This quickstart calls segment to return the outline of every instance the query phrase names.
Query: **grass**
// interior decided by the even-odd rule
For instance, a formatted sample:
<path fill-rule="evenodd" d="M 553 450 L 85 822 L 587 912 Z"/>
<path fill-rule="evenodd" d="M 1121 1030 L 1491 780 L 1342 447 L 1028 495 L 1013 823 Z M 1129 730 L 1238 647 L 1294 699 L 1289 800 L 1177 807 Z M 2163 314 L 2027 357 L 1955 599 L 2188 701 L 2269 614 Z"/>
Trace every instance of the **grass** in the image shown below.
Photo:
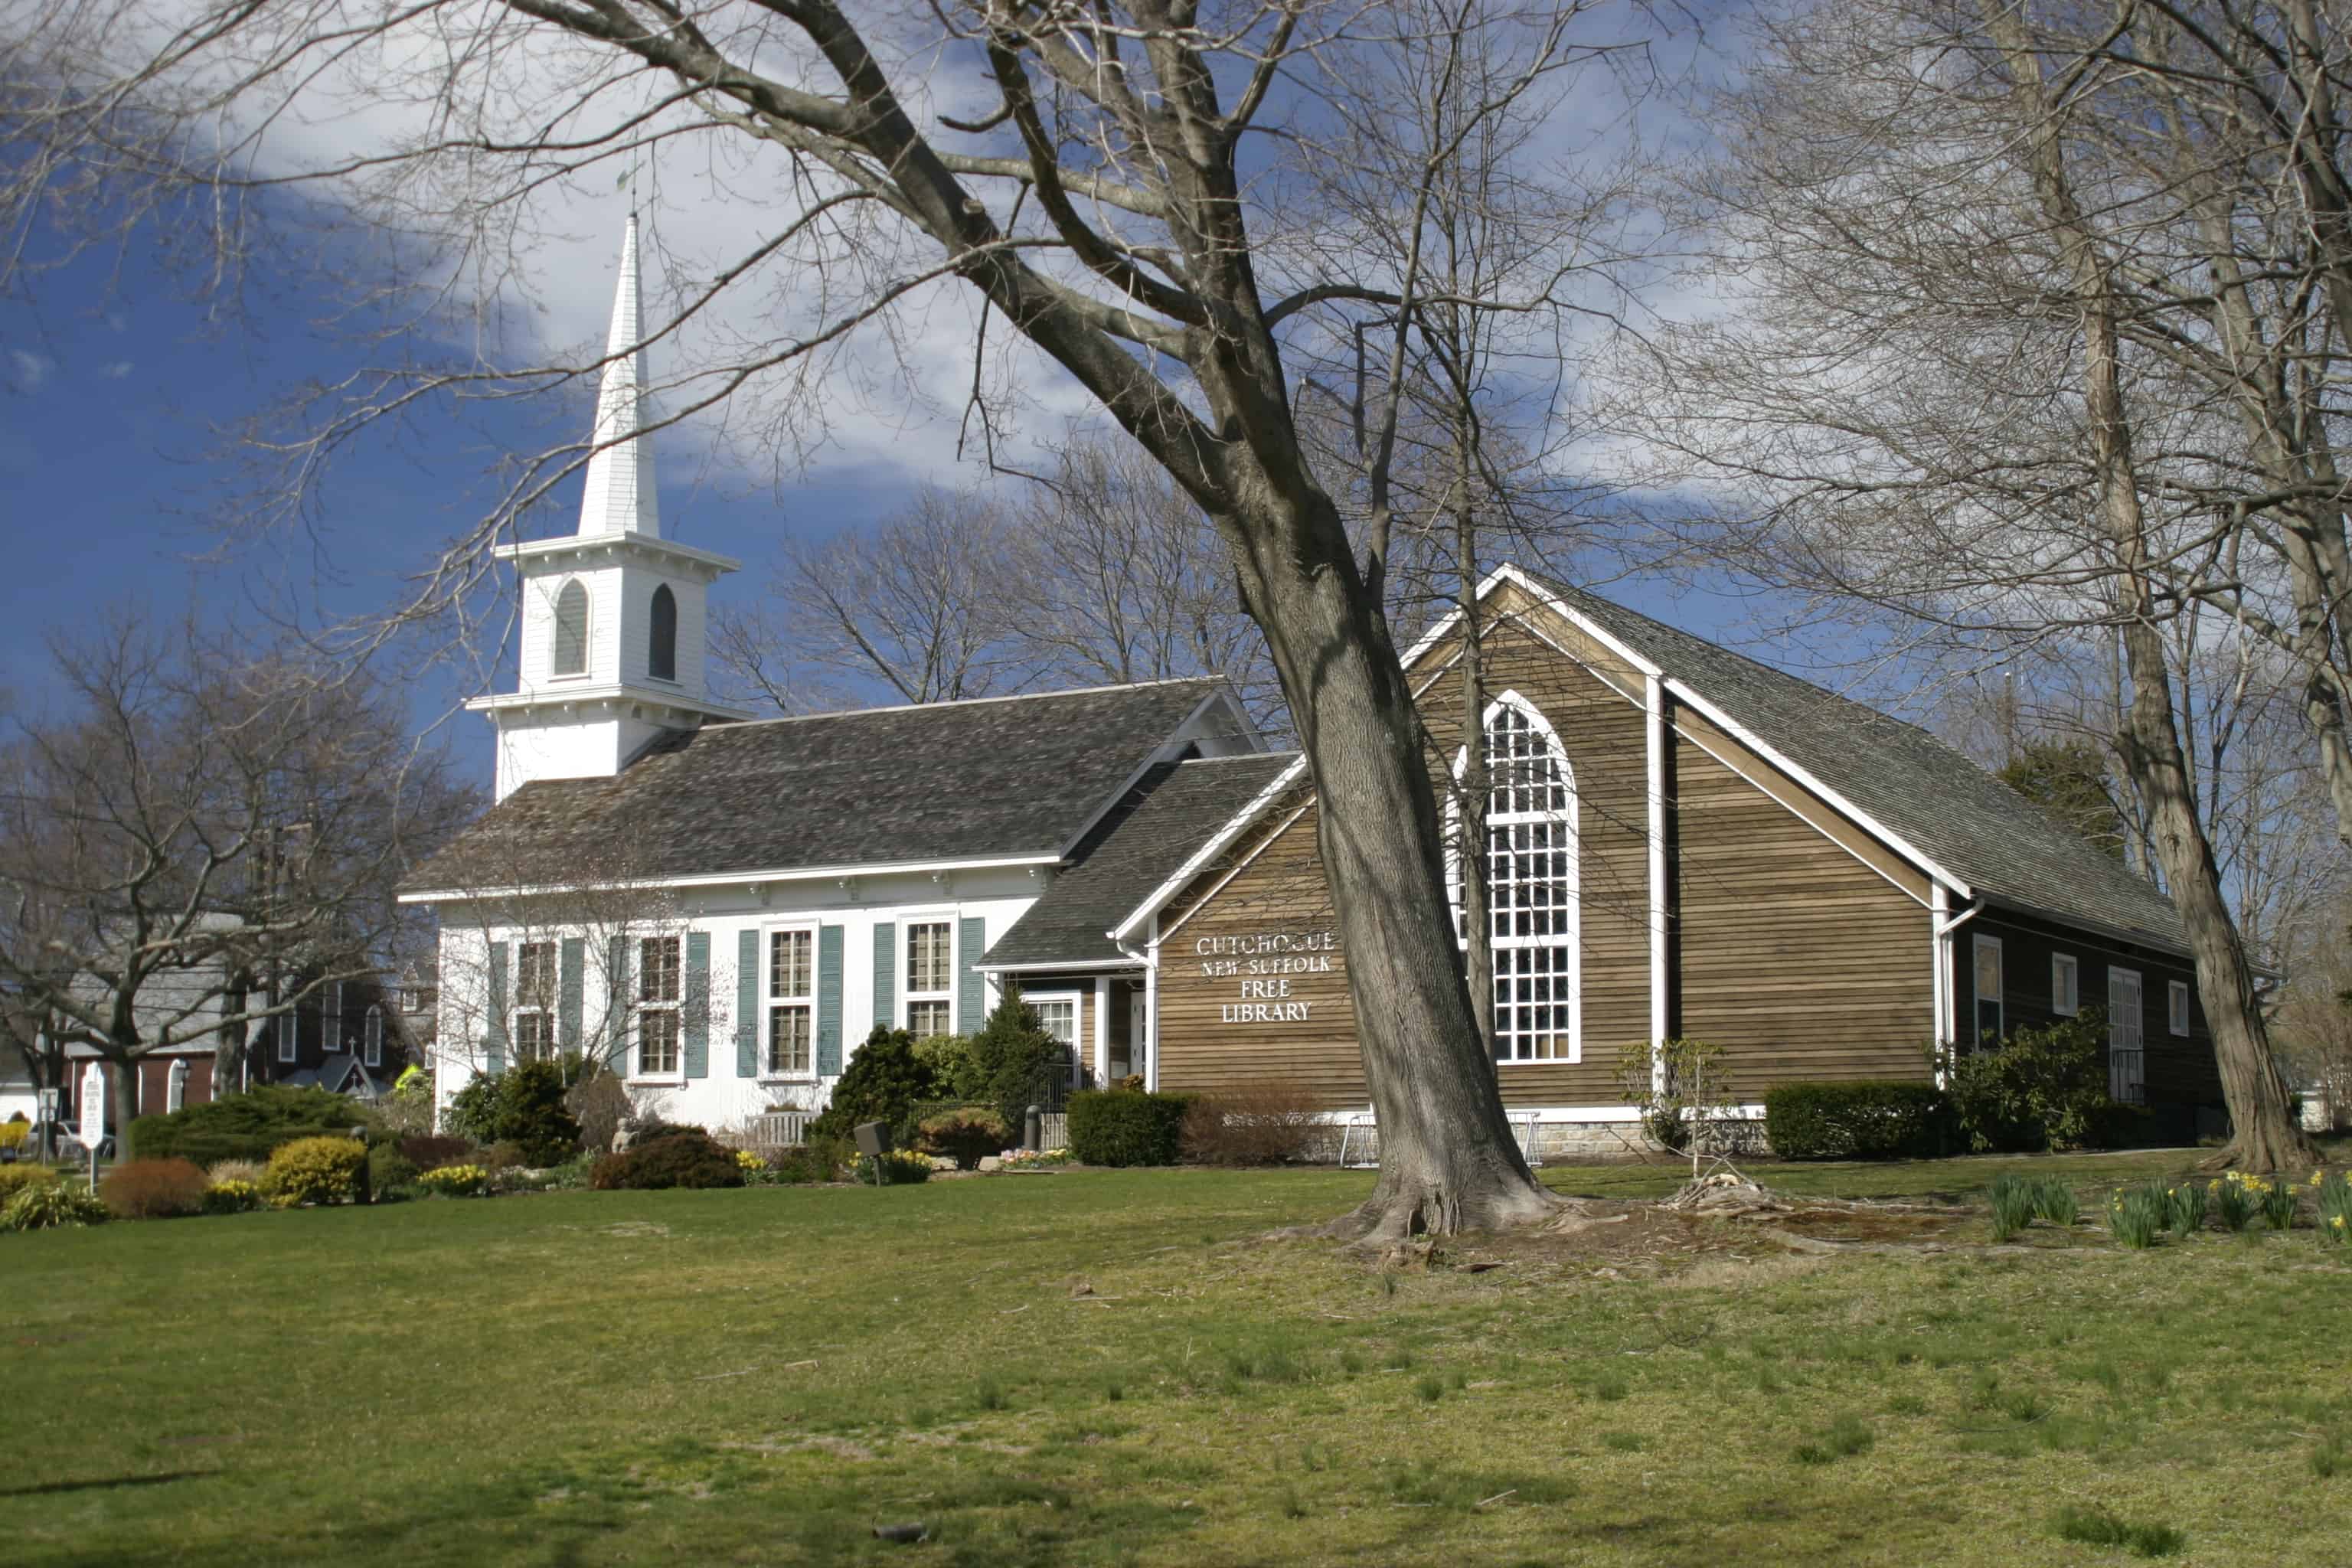
<path fill-rule="evenodd" d="M 2005 1252 L 1795 1257 L 1728 1225 L 1719 1252 L 1655 1265 L 1531 1245 L 1495 1269 L 1370 1270 L 1314 1242 L 1261 1243 L 1265 1231 L 1359 1202 L 1369 1173 L 1087 1173 L 893 1188 L 553 1195 L 150 1223 L 0 1238 L 13 1299 L 6 1361 L 16 1459 L 1 1486 L 12 1561 L 70 1565 L 780 1563 L 1126 1564 L 1802 1562 L 1825 1564 L 2097 1563 L 2139 1546 L 2053 1534 L 2052 1508 L 2089 1498 L 2125 1530 L 2179 1532 L 2200 1564 L 2326 1560 L 2352 1498 L 2338 1322 L 2352 1258 L 2298 1231 L 2124 1250 L 2095 1232 Z M 1829 1192 L 1908 1196 L 1981 1193 L 2003 1163 L 1964 1161 L 1904 1167 L 1790 1168 Z M 2038 1166 L 2093 1192 L 2185 1169 L 2148 1157 Z M 1675 1185 L 1672 1170 L 1563 1166 L 1545 1176 L 1567 1190 Z M 2223 1448 L 2275 1505 L 2250 1509 L 2214 1467 Z M 932 1538 L 919 1548 L 876 1541 L 872 1527 L 921 1521 Z"/>

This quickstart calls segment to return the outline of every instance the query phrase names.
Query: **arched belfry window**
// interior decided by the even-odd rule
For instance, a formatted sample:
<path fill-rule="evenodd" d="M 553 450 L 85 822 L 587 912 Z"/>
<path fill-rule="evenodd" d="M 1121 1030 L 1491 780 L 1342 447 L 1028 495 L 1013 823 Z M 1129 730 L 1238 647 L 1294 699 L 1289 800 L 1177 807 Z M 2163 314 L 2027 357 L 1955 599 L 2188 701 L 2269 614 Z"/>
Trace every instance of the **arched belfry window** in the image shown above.
<path fill-rule="evenodd" d="M 589 619 L 589 599 L 584 586 L 577 579 L 567 582 L 556 595 L 551 673 L 557 676 L 581 675 L 586 673 Z"/>
<path fill-rule="evenodd" d="M 651 678 L 667 680 L 676 680 L 676 648 L 677 624 L 677 607 L 674 592 L 667 584 L 656 586 L 651 600 L 648 643 L 648 673 Z"/>
<path fill-rule="evenodd" d="M 1580 865 L 1574 773 L 1550 724 L 1517 691 L 1506 691 L 1487 706 L 1484 721 L 1485 762 L 1487 773 L 1487 938 L 1492 954 L 1495 994 L 1493 1053 L 1497 1063 L 1580 1060 Z M 1459 872 L 1454 876 L 1457 932 L 1461 932 Z M 1455 775 L 1463 773 L 1466 754 L 1457 758 Z"/>

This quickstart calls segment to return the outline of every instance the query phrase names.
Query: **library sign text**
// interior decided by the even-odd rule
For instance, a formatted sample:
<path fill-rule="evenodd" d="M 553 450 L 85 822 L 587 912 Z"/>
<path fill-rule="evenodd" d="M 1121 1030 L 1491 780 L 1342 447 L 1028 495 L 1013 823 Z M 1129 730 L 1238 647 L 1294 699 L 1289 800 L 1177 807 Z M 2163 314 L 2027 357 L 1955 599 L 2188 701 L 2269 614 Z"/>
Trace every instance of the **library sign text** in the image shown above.
<path fill-rule="evenodd" d="M 1240 1000 L 1220 1005 L 1221 1023 L 1307 1022 L 1313 1003 L 1292 996 L 1294 976 L 1330 973 L 1340 949 L 1336 931 L 1305 932 L 1274 931 L 1197 938 L 1193 946 L 1204 978 L 1234 980 Z"/>

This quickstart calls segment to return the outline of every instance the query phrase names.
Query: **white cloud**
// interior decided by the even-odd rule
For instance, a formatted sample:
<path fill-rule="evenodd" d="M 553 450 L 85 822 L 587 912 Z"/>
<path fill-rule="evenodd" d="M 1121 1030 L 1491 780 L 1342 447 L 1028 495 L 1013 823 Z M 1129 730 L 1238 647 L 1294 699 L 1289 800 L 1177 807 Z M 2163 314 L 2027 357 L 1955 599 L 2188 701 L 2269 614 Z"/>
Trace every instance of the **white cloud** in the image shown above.
<path fill-rule="evenodd" d="M 34 392 L 43 385 L 55 367 L 53 362 L 40 354 L 22 349 L 11 349 L 10 359 L 14 373 L 14 384 L 18 391 Z"/>
<path fill-rule="evenodd" d="M 100 367 L 99 374 L 105 379 L 119 380 L 128 377 L 134 368 L 133 361 L 122 360 L 110 363 Z"/>

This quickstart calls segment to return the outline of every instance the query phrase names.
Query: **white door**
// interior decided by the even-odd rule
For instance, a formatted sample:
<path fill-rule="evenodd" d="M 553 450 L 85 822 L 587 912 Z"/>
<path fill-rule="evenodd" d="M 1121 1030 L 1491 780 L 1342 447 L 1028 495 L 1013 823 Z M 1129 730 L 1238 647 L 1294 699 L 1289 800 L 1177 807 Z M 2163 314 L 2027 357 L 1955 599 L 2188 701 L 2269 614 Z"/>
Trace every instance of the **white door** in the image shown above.
<path fill-rule="evenodd" d="M 2145 1099 L 2144 1015 L 2141 975 L 2136 971 L 2110 966 L 2108 973 L 2110 1045 L 2110 1098 L 2127 1103 L 2143 1103 Z"/>
<path fill-rule="evenodd" d="M 1113 1041 L 1109 1078 L 1115 1082 L 1121 1078 L 1144 1071 L 1150 1017 L 1147 993 L 1139 987 L 1131 992 L 1128 1043 L 1123 1047 Z"/>

